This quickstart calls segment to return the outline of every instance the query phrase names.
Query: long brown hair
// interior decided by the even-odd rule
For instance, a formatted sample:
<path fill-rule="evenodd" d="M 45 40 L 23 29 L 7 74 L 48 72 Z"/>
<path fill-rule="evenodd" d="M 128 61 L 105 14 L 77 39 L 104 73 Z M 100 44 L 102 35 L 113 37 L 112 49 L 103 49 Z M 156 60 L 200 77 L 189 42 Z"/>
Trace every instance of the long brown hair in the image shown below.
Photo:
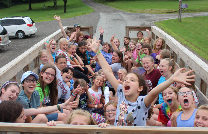
<path fill-rule="evenodd" d="M 53 81 L 49 84 L 48 83 L 49 89 L 49 96 L 51 105 L 56 105 L 58 100 L 58 94 L 57 83 L 56 75 Z M 49 68 L 50 68 L 54 69 L 55 73 L 55 76 L 56 74 L 56 69 L 53 65 L 47 64 L 46 65 L 45 64 L 41 70 L 40 74 L 39 75 L 39 80 L 40 86 L 44 94 L 45 97 L 45 86 L 47 85 L 45 85 L 43 80 L 41 76 L 41 73 L 43 73 Z"/>

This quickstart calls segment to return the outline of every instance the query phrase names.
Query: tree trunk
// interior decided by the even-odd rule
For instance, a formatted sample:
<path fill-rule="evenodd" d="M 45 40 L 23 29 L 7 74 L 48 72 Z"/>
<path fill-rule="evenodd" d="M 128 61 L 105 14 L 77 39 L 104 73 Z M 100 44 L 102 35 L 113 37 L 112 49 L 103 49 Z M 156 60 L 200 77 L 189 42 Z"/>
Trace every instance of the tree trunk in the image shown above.
<path fill-rule="evenodd" d="M 53 6 L 56 10 L 57 7 L 57 0 L 53 0 L 54 5 Z"/>
<path fill-rule="evenodd" d="M 66 13 L 66 10 L 67 0 L 63 0 L 64 2 L 64 13 Z"/>
<path fill-rule="evenodd" d="M 32 0 L 29 0 L 29 10 L 32 10 L 32 5 L 31 7 Z"/>

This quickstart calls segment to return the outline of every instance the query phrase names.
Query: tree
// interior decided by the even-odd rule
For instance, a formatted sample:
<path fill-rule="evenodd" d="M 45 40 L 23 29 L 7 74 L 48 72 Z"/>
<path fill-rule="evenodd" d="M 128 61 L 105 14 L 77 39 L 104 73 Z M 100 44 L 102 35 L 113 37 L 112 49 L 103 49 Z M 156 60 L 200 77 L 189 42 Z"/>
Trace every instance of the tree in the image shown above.
<path fill-rule="evenodd" d="M 66 13 L 67 0 L 63 0 L 64 2 L 64 13 Z"/>
<path fill-rule="evenodd" d="M 27 1 L 29 2 L 29 10 L 32 10 L 32 5 L 31 7 L 32 0 Z"/>
<path fill-rule="evenodd" d="M 57 0 L 53 0 L 54 5 L 52 6 L 55 8 L 57 8 Z"/>

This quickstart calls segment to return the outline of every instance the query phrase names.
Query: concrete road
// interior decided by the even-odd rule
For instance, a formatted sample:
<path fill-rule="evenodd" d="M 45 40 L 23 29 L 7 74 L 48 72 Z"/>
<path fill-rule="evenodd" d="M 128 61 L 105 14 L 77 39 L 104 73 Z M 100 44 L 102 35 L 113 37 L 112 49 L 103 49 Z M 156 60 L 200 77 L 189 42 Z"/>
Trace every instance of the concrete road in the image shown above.
<path fill-rule="evenodd" d="M 97 3 L 92 2 L 92 0 L 83 0 L 86 4 L 92 7 L 92 8 L 96 11 L 90 14 L 62 20 L 63 25 L 66 26 L 74 26 L 72 25 L 78 23 L 84 26 L 93 26 L 94 28 L 94 34 L 97 38 L 99 35 L 99 27 L 103 27 L 105 31 L 104 36 L 104 41 L 109 41 L 112 35 L 116 33 L 116 37 L 120 39 L 122 45 L 122 41 L 125 33 L 125 26 L 149 26 L 154 25 L 154 22 L 157 21 L 169 19 L 173 19 L 177 18 L 177 14 L 154 14 L 132 13 L 126 13 L 104 5 Z M 35 44 L 46 37 L 47 36 L 59 29 L 58 24 L 55 20 L 53 21 L 44 22 L 36 23 L 38 30 L 38 31 L 35 36 L 29 37 L 31 38 L 21 39 L 11 39 L 11 45 L 5 50 L 0 50 L 0 67 L 4 66 L 6 64 L 11 61 L 18 56 Z M 192 14 L 188 13 L 190 14 L 183 14 L 182 18 L 183 17 L 200 16 L 208 16 L 208 13 L 198 13 Z M 132 36 L 135 36 L 134 32 Z"/>

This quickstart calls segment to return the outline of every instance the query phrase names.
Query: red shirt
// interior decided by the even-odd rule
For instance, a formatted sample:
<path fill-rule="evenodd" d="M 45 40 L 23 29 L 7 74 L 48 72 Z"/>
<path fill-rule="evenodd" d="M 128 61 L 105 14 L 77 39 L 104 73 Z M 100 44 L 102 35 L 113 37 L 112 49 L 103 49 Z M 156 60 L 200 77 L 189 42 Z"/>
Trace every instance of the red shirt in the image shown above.
<path fill-rule="evenodd" d="M 150 92 L 154 87 L 156 87 L 161 76 L 161 75 L 158 69 L 153 69 L 152 72 L 151 71 L 148 75 L 147 73 L 144 74 L 147 86 L 148 86 Z"/>

